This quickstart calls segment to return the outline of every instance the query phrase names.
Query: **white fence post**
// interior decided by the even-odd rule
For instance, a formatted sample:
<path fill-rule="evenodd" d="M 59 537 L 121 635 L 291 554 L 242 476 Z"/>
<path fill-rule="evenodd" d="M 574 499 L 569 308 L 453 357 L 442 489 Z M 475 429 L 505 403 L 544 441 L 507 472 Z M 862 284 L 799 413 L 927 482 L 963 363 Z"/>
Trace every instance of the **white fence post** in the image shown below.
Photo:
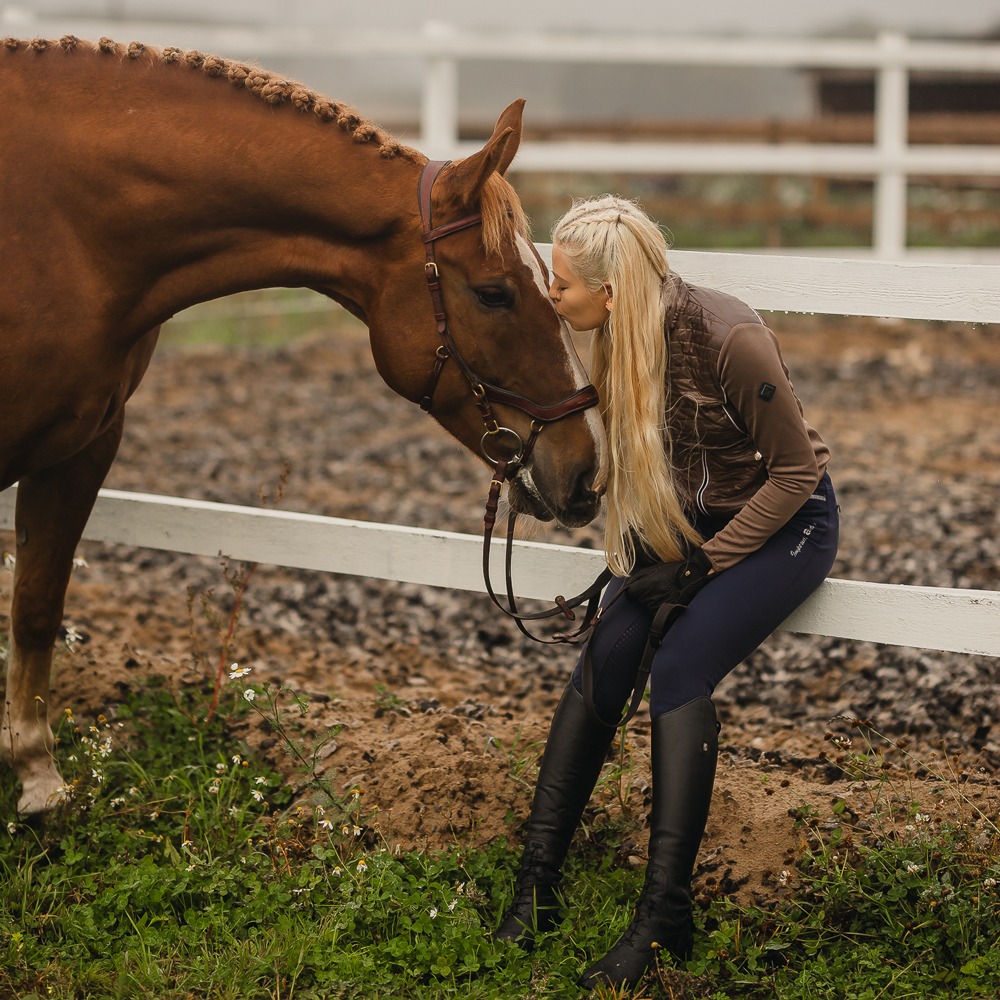
<path fill-rule="evenodd" d="M 907 177 L 902 166 L 908 142 L 908 70 L 903 58 L 906 41 L 900 34 L 887 32 L 879 35 L 880 65 L 876 75 L 875 96 L 875 143 L 879 161 L 879 169 L 874 188 L 873 223 L 873 247 L 876 258 L 898 260 L 905 255 L 907 239 Z"/>
<path fill-rule="evenodd" d="M 453 157 L 458 140 L 458 64 L 456 58 L 447 50 L 446 41 L 454 35 L 454 27 L 440 22 L 429 22 L 424 25 L 424 35 L 431 50 L 426 58 L 423 79 L 421 111 L 421 150 L 433 159 L 447 159 Z"/>

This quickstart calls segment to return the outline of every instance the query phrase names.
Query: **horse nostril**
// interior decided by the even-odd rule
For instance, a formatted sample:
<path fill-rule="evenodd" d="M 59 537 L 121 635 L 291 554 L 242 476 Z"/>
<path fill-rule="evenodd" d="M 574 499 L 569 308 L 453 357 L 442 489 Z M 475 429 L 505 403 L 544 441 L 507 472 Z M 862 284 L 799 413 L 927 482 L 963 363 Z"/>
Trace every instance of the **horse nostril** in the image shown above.
<path fill-rule="evenodd" d="M 603 496 L 606 490 L 606 483 L 600 473 L 591 467 L 581 472 L 577 478 L 574 495 L 585 501 L 596 502 Z"/>
<path fill-rule="evenodd" d="M 603 481 L 599 481 L 593 467 L 588 467 L 577 475 L 571 497 L 571 504 L 582 512 L 588 512 L 592 514 L 599 506 L 601 499 L 605 492 L 606 486 Z"/>

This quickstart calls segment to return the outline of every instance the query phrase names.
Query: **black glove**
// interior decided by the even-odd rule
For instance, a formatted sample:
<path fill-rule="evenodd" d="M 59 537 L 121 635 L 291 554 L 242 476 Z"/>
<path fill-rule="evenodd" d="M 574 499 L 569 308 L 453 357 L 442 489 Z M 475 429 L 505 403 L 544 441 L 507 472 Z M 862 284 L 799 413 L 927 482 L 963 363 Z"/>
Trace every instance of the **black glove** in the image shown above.
<path fill-rule="evenodd" d="M 686 607 L 715 573 L 707 556 L 698 547 L 687 559 L 666 563 L 658 563 L 635 572 L 624 586 L 625 593 L 632 599 L 654 611 L 664 604 L 671 604 Z"/>

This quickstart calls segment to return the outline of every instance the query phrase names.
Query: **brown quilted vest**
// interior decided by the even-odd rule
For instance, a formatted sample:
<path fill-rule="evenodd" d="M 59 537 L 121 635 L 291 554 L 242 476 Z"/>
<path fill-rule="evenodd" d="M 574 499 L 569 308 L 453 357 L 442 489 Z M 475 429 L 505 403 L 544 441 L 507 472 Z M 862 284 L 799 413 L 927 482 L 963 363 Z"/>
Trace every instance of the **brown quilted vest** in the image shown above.
<path fill-rule="evenodd" d="M 755 310 L 729 294 L 689 284 L 673 273 L 667 278 L 665 333 L 668 345 L 668 373 L 666 389 L 667 447 L 679 494 L 687 503 L 692 514 L 728 515 L 740 510 L 768 479 L 767 469 L 737 410 L 728 401 L 719 376 L 721 347 L 735 327 L 746 324 L 761 328 L 761 336 L 774 338 Z M 816 432 L 807 428 L 816 445 L 818 465 L 823 469 L 829 454 Z M 788 379 L 788 373 L 782 362 L 779 371 Z"/>

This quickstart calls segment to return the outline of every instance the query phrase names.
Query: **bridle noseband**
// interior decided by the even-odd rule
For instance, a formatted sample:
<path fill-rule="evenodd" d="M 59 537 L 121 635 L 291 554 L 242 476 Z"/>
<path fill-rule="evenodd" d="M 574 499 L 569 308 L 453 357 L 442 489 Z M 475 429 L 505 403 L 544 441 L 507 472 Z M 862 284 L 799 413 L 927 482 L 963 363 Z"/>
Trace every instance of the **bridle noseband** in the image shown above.
<path fill-rule="evenodd" d="M 516 514 L 511 510 L 508 516 L 506 558 L 506 607 L 496 596 L 490 580 L 490 546 L 503 483 L 512 479 L 526 462 L 539 435 L 546 425 L 597 405 L 600 399 L 594 386 L 589 384 L 554 404 L 540 404 L 524 396 L 495 385 L 477 376 L 459 350 L 451 334 L 441 292 L 441 279 L 434 248 L 436 241 L 482 223 L 482 214 L 476 213 L 436 227 L 432 226 L 431 194 L 435 180 L 449 161 L 428 161 L 421 174 L 418 191 L 425 256 L 424 269 L 441 344 L 436 350 L 431 372 L 420 400 L 420 407 L 430 413 L 434 395 L 445 363 L 452 358 L 470 386 L 474 401 L 486 427 L 480 446 L 487 461 L 494 466 L 484 520 L 483 572 L 487 592 L 495 605 L 513 619 L 524 634 L 541 642 L 576 641 L 588 631 L 596 613 L 598 597 L 612 575 L 606 570 L 586 591 L 573 598 L 555 597 L 555 608 L 529 614 L 518 611 L 513 591 L 511 571 L 512 546 Z M 560 615 L 572 622 L 576 617 L 572 609 L 585 602 L 589 602 L 583 624 L 574 633 L 541 640 L 526 630 L 523 621 L 547 619 Z M 493 409 L 496 404 L 506 405 L 522 411 L 531 418 L 530 433 L 526 443 L 514 429 L 501 425 Z M 515 443 L 510 457 L 493 457 L 486 446 L 502 437 L 510 438 Z"/>

